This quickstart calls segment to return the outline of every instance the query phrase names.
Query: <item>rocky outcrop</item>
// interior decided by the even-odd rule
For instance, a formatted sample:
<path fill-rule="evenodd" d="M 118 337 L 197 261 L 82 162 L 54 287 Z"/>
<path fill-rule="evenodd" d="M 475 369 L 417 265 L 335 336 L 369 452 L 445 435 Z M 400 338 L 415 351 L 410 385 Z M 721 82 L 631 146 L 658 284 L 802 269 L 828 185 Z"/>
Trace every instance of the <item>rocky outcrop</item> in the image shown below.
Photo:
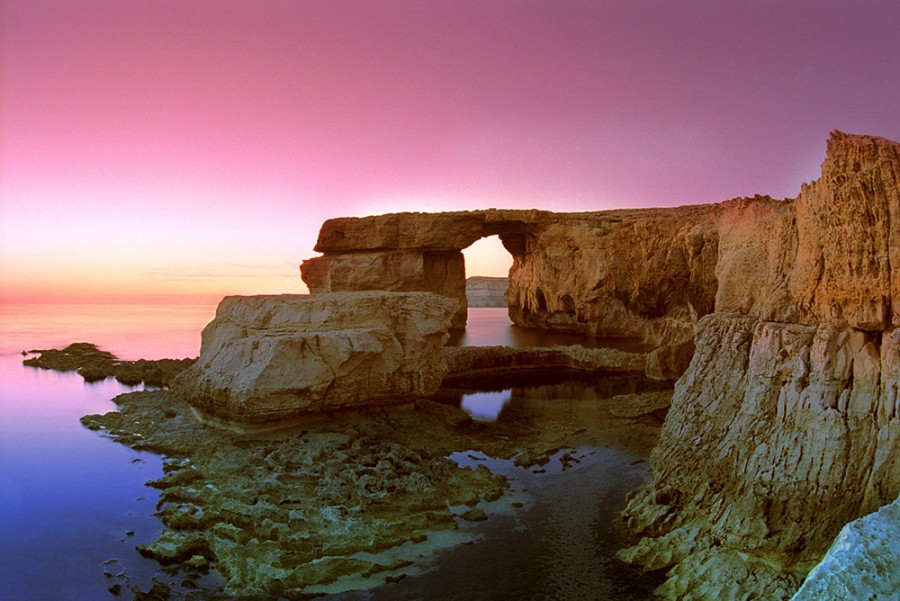
<path fill-rule="evenodd" d="M 453 327 L 464 327 L 466 318 L 465 269 L 462 250 L 482 237 L 497 235 L 513 258 L 506 299 L 512 321 L 521 326 L 612 337 L 644 338 L 655 344 L 681 343 L 692 338 L 697 319 L 713 310 L 716 292 L 717 231 L 714 205 L 670 208 L 563 214 L 532 210 L 497 210 L 445 213 L 404 213 L 358 218 L 331 219 L 323 224 L 316 249 L 324 255 L 304 261 L 300 272 L 312 293 L 348 290 L 425 290 L 457 299 L 460 303 Z M 746 202 L 775 202 L 763 198 Z"/>
<path fill-rule="evenodd" d="M 888 601 L 896 598 L 900 589 L 900 572 L 897 568 L 900 563 L 900 498 L 876 512 L 854 521 L 844 527 L 821 562 L 810 572 L 799 591 L 792 597 L 791 601 L 842 601 L 850 599 L 863 599 L 871 601 Z"/>
<path fill-rule="evenodd" d="M 504 277 L 496 277 L 474 276 L 466 279 L 466 295 L 468 307 L 506 307 L 505 294 L 509 284 L 508 278 Z"/>
<path fill-rule="evenodd" d="M 241 423 L 268 422 L 301 416 L 308 413 L 353 408 L 363 405 L 395 404 L 429 396 L 438 389 L 444 374 L 441 353 L 456 305 L 452 299 L 427 293 L 370 292 L 337 294 L 228 297 L 220 303 L 215 319 L 203 330 L 200 356 L 196 364 L 177 379 L 174 388 L 202 413 Z"/>
<path fill-rule="evenodd" d="M 634 495 L 626 512 L 631 526 L 646 538 L 622 554 L 622 558 L 653 569 L 669 568 L 669 579 L 659 592 L 672 599 L 789 598 L 844 524 L 894 500 L 900 491 L 900 335 L 892 296 L 897 284 L 891 257 L 900 246 L 894 214 L 900 207 L 900 145 L 878 138 L 837 133 L 832 134 L 820 180 L 804 186 L 797 201 L 775 205 L 734 201 L 718 207 L 719 250 L 716 313 L 700 320 L 693 361 L 677 384 L 672 405 L 652 457 L 654 482 Z"/>

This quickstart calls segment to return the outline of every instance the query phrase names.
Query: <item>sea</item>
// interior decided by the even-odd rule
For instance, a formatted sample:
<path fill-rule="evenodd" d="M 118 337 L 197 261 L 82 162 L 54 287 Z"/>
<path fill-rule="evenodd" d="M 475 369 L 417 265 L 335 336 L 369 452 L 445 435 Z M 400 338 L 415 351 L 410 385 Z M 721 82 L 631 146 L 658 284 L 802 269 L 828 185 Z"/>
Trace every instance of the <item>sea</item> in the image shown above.
<path fill-rule="evenodd" d="M 63 347 L 73 342 L 91 342 L 125 360 L 195 357 L 199 351 L 201 330 L 215 315 L 215 306 L 61 305 L 0 305 L 0 599 L 74 601 L 132 598 L 131 591 L 109 590 L 116 577 L 125 572 L 134 587 L 146 592 L 160 576 L 161 566 L 137 553 L 135 546 L 152 543 L 164 527 L 155 516 L 158 492 L 144 484 L 163 475 L 160 456 L 130 449 L 80 425 L 82 415 L 114 411 L 113 396 L 138 389 L 109 379 L 90 384 L 74 373 L 62 373 L 23 366 L 23 357 L 33 350 Z M 478 543 L 443 554 L 433 569 L 392 586 L 341 597 L 348 599 L 481 599 L 488 600 L 649 599 L 660 578 L 619 565 L 612 557 L 623 541 L 618 517 L 627 493 L 647 480 L 648 462 L 630 451 L 606 447 L 590 451 L 597 458 L 572 471 L 534 475 L 497 461 L 492 468 L 508 474 L 535 498 L 528 510 L 514 520 L 492 519 L 483 524 Z M 603 346 L 622 344 L 574 335 L 548 335 L 512 326 L 503 308 L 472 308 L 465 333 L 455 336 L 451 344 L 529 346 L 568 344 Z M 461 405 L 479 421 L 498 419 L 511 391 L 480 392 L 463 398 Z M 550 387 L 551 395 L 585 396 L 574 387 Z M 215 572 L 199 583 L 212 589 L 222 584 Z M 462 463 L 473 459 L 473 452 L 453 458 Z"/>

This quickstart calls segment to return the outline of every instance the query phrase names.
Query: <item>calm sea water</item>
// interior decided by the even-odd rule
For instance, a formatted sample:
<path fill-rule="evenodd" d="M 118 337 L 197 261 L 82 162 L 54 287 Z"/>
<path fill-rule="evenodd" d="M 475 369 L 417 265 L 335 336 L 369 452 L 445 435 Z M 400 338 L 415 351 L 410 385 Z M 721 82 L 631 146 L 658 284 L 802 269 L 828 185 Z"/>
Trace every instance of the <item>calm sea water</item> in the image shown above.
<path fill-rule="evenodd" d="M 143 483 L 162 476 L 160 457 L 118 445 L 80 426 L 79 417 L 116 409 L 110 398 L 132 389 L 109 379 L 89 385 L 75 373 L 65 374 L 22 366 L 22 350 L 62 347 L 74 341 L 90 341 L 126 359 L 197 356 L 200 330 L 214 315 L 215 307 L 82 306 L 76 305 L 0 305 L 0 530 L 0 599 L 57 600 L 86 600 L 114 598 L 106 589 L 113 581 L 103 573 L 117 574 L 124 569 L 135 584 L 147 591 L 160 566 L 139 556 L 133 547 L 152 542 L 163 527 L 153 515 L 158 494 Z"/>
<path fill-rule="evenodd" d="M 109 380 L 88 385 L 76 374 L 63 374 L 22 366 L 22 351 L 61 347 L 76 341 L 92 342 L 124 359 L 197 356 L 201 329 L 215 314 L 215 306 L 0 305 L 0 540 L 0 599 L 75 600 L 115 598 L 106 589 L 123 570 L 133 584 L 147 591 L 161 567 L 139 556 L 133 547 L 152 542 L 163 527 L 153 515 L 158 494 L 143 483 L 162 476 L 160 457 L 118 445 L 80 426 L 80 416 L 114 410 L 111 397 L 133 389 Z M 642 598 L 643 588 L 631 586 L 627 596 L 603 592 L 621 589 L 599 566 L 608 565 L 616 537 L 610 534 L 610 518 L 619 508 L 626 492 L 641 482 L 647 467 L 635 467 L 633 456 L 609 448 L 601 461 L 584 461 L 578 486 L 564 474 L 549 474 L 539 479 L 511 466 L 494 466 L 517 479 L 518 485 L 536 492 L 530 525 L 494 519 L 485 527 L 484 542 L 443 558 L 438 569 L 395 587 L 363 595 L 372 599 Z M 457 345 L 531 345 L 585 342 L 579 337 L 542 337 L 510 326 L 504 309 L 471 309 L 468 329 Z M 508 391 L 464 400 L 477 419 L 493 420 L 508 401 Z M 486 579 L 493 584 L 473 595 L 473 586 Z"/>

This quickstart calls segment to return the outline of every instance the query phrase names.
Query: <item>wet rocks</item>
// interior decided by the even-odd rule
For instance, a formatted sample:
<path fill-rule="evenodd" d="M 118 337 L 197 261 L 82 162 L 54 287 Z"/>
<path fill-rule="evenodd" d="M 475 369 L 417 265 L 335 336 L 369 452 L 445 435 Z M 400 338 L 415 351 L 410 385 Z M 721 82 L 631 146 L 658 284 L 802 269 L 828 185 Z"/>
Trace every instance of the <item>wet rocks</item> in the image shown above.
<path fill-rule="evenodd" d="M 263 423 L 293 418 L 307 414 L 376 405 L 405 403 L 435 393 L 444 375 L 441 353 L 456 305 L 454 300 L 427 293 L 362 292 L 333 294 L 230 297 L 223 300 L 214 319 L 203 331 L 199 362 L 180 376 L 174 388 L 200 411 L 238 423 Z"/>
<path fill-rule="evenodd" d="M 320 430 L 240 434 L 205 426 L 192 418 L 190 407 L 167 390 L 126 394 L 116 399 L 121 411 L 83 418 L 83 423 L 135 448 L 165 454 L 164 476 L 148 484 L 160 490 L 159 517 L 168 528 L 153 543 L 137 548 L 141 554 L 167 565 L 218 570 L 228 581 L 226 593 L 235 596 L 296 597 L 351 577 L 371 580 L 370 587 L 383 583 L 385 575 L 397 579 L 438 544 L 429 541 L 434 532 L 458 530 L 451 506 L 475 509 L 482 500 L 499 498 L 507 481 L 483 468 L 465 470 L 446 458 L 453 447 L 466 444 L 452 439 L 461 411 L 431 403 L 422 411 L 337 417 Z M 381 552 L 404 545 L 411 556 L 379 556 Z M 440 538 L 460 542 L 466 534 Z"/>
<path fill-rule="evenodd" d="M 60 371 L 76 371 L 88 382 L 99 381 L 111 377 L 126 385 L 133 386 L 143 383 L 154 387 L 169 386 L 177 375 L 194 363 L 195 359 L 172 359 L 125 361 L 119 359 L 111 353 L 101 350 L 94 344 L 80 342 L 72 344 L 62 349 L 33 350 L 28 353 L 39 355 L 24 360 L 23 364 L 27 366 Z"/>

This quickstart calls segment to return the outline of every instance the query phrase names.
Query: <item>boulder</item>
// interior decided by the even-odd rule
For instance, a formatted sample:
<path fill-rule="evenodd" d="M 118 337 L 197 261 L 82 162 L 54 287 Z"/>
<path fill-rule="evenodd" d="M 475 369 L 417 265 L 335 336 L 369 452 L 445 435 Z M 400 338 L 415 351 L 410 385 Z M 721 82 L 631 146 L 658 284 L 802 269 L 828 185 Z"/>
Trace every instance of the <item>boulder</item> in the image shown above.
<path fill-rule="evenodd" d="M 880 510 L 850 523 L 843 528 L 823 559 L 809 574 L 798 592 L 792 597 L 791 601 L 842 601 L 850 599 L 864 599 L 870 601 L 888 601 L 896 599 L 900 590 L 900 526 L 900 497 L 891 504 L 884 506 Z"/>
<path fill-rule="evenodd" d="M 374 405 L 398 404 L 433 394 L 440 385 L 445 370 L 440 356 L 457 303 L 449 298 L 427 293 L 364 292 L 303 295 L 227 297 L 220 303 L 214 320 L 203 330 L 200 356 L 196 364 L 178 377 L 173 388 L 201 413 L 237 423 L 259 423 L 298 417 L 305 414 Z"/>

